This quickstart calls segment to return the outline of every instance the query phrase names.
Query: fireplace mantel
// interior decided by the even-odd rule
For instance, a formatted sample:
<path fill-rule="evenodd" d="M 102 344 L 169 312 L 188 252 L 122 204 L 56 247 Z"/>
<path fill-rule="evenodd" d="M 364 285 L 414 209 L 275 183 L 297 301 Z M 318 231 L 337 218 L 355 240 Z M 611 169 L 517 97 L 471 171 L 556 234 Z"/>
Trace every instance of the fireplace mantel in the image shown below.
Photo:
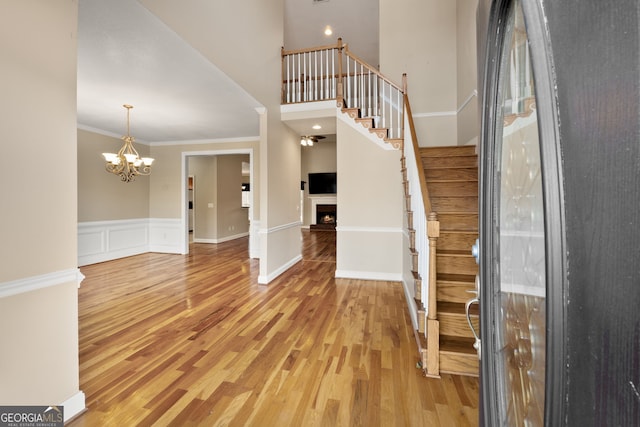
<path fill-rule="evenodd" d="M 315 214 L 317 205 L 337 205 L 337 196 L 308 196 L 311 201 L 311 210 L 312 214 L 310 220 L 311 218 L 311 224 L 315 224 L 317 223 Z"/>

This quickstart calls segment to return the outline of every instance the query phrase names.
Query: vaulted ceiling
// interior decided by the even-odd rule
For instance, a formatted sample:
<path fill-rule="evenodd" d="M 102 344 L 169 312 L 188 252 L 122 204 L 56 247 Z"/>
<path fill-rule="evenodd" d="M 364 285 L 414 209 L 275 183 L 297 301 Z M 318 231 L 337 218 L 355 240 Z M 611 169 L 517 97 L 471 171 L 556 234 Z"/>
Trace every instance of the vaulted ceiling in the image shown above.
<path fill-rule="evenodd" d="M 126 111 L 122 104 L 131 104 L 131 135 L 141 142 L 189 141 L 250 138 L 259 134 L 256 107 L 261 106 L 255 99 L 188 44 L 136 0 L 79 0 L 78 48 L 78 127 L 119 137 L 126 133 Z M 284 40 L 286 49 L 295 49 L 335 43 L 338 37 L 349 43 L 351 49 L 370 63 L 376 65 L 378 60 L 378 0 L 285 0 L 284 15 Z M 335 31 L 331 37 L 323 35 L 327 24 Z"/>

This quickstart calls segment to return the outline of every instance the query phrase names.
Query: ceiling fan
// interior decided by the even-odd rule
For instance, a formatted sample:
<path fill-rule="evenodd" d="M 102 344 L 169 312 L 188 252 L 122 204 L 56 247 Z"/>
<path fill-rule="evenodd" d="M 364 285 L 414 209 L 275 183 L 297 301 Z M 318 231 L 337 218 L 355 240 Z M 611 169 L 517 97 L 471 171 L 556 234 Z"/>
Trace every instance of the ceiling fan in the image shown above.
<path fill-rule="evenodd" d="M 302 146 L 312 146 L 320 140 L 326 138 L 326 137 L 321 135 L 317 135 L 315 136 L 302 136 L 300 142 Z"/>

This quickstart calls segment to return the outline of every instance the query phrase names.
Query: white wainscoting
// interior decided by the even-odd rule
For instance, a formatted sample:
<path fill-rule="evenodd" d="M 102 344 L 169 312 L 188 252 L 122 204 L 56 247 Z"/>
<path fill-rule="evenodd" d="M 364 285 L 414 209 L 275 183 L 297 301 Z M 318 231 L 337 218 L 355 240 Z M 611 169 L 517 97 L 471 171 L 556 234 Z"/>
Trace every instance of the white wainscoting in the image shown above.
<path fill-rule="evenodd" d="M 260 265 L 260 272 L 258 279 L 258 284 L 267 284 L 283 273 L 297 263 L 302 260 L 302 237 L 300 233 L 301 222 L 295 222 L 274 227 L 267 229 L 260 229 L 260 242 L 262 255 Z M 282 248 L 282 251 L 273 251 L 270 257 L 267 256 L 268 252 L 267 244 L 274 248 Z M 290 243 L 296 239 L 300 242 L 300 246 L 292 247 Z"/>
<path fill-rule="evenodd" d="M 149 252 L 180 254 L 182 253 L 182 243 L 185 239 L 186 225 L 183 225 L 180 219 L 149 218 Z"/>
<path fill-rule="evenodd" d="M 249 244 L 249 254 L 250 258 L 256 259 L 260 259 L 260 221 L 254 220 L 250 221 L 250 225 L 251 231 L 250 229 Z"/>
<path fill-rule="evenodd" d="M 78 265 L 81 266 L 149 252 L 174 253 L 181 254 L 180 245 L 181 239 L 185 235 L 180 219 L 163 219 L 145 218 L 123 220 L 84 222 L 78 224 Z"/>

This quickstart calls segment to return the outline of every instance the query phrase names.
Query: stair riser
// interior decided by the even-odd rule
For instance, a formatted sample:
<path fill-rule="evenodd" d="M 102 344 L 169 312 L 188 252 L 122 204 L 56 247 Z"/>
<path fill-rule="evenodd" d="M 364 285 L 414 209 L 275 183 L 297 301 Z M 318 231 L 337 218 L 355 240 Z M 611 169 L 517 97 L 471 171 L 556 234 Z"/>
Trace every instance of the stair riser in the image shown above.
<path fill-rule="evenodd" d="M 428 170 L 429 169 L 452 168 L 470 168 L 477 167 L 478 159 L 477 161 L 477 156 L 462 156 L 458 157 L 423 157 L 422 159 L 423 167 Z"/>
<path fill-rule="evenodd" d="M 476 155 L 476 145 L 471 146 L 463 146 L 431 147 L 426 147 L 420 148 L 420 156 L 437 157 L 465 156 Z"/>
<path fill-rule="evenodd" d="M 469 326 L 465 315 L 461 314 L 442 313 L 438 313 L 438 317 L 440 329 L 440 336 L 445 335 L 459 337 L 465 337 L 472 338 L 473 334 Z M 471 316 L 472 323 L 478 332 L 479 330 L 479 321 L 478 316 Z"/>
<path fill-rule="evenodd" d="M 478 217 L 477 213 L 468 213 L 438 214 L 438 219 L 440 223 L 440 231 L 449 230 L 459 230 L 478 231 Z"/>
<path fill-rule="evenodd" d="M 478 181 L 470 181 L 468 182 L 433 182 L 428 184 L 428 188 L 430 197 L 445 197 L 453 195 L 458 196 L 478 196 Z"/>
<path fill-rule="evenodd" d="M 476 355 L 472 354 L 450 353 L 440 352 L 440 372 L 444 373 L 460 375 L 477 376 L 479 375 L 479 361 Z"/>
<path fill-rule="evenodd" d="M 473 245 L 478 237 L 478 232 L 458 233 L 452 233 L 445 231 L 441 231 L 440 236 L 437 241 L 437 246 L 438 250 L 449 250 L 468 251 L 470 252 Z"/>
<path fill-rule="evenodd" d="M 478 196 L 465 196 L 461 197 L 431 197 L 432 208 L 437 212 L 458 212 L 469 213 L 473 212 L 477 213 L 478 209 Z"/>
<path fill-rule="evenodd" d="M 459 303 L 465 303 L 476 295 L 475 294 L 467 291 L 471 291 L 475 290 L 475 283 L 462 283 L 446 282 L 442 283 L 438 282 L 436 292 L 437 301 Z"/>
<path fill-rule="evenodd" d="M 457 168 L 435 169 L 429 169 L 425 170 L 425 177 L 428 184 L 434 181 L 455 181 L 459 180 L 464 181 L 478 181 L 478 170 L 475 168 Z"/>
<path fill-rule="evenodd" d="M 465 256 L 461 256 L 438 254 L 436 260 L 436 273 L 453 274 L 459 274 L 474 275 L 478 274 L 478 266 L 475 262 L 475 258 L 471 255 Z"/>

